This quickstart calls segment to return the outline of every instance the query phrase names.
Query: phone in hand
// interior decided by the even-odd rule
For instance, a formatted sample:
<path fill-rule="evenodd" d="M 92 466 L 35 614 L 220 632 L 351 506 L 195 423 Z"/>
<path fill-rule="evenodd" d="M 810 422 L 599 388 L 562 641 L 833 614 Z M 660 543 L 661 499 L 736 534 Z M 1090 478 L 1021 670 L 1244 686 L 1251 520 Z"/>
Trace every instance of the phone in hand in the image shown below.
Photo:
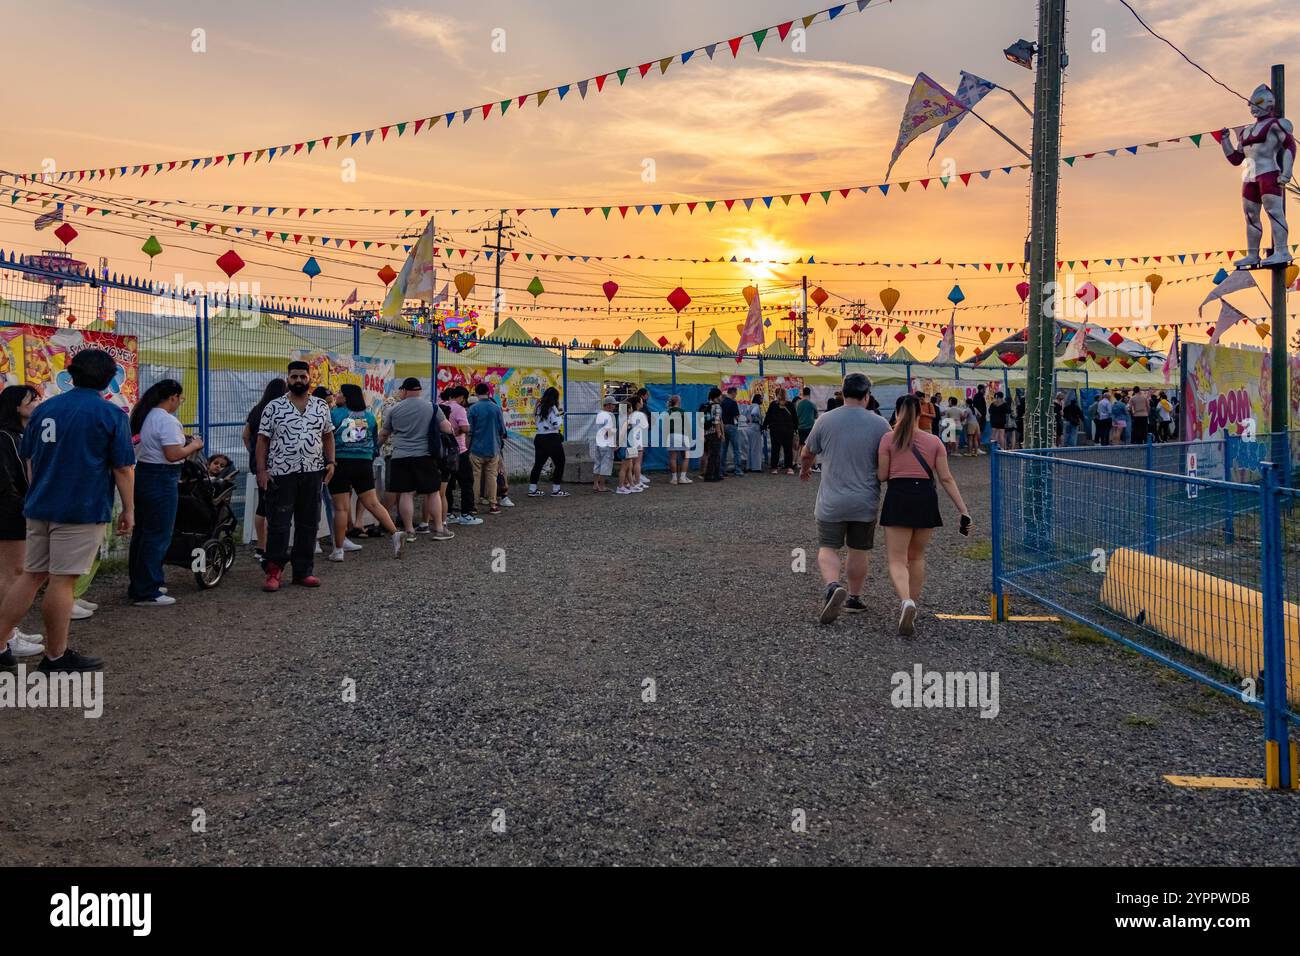
<path fill-rule="evenodd" d="M 971 519 L 969 515 L 962 515 L 960 519 L 959 529 L 959 533 L 966 537 L 970 535 Z"/>

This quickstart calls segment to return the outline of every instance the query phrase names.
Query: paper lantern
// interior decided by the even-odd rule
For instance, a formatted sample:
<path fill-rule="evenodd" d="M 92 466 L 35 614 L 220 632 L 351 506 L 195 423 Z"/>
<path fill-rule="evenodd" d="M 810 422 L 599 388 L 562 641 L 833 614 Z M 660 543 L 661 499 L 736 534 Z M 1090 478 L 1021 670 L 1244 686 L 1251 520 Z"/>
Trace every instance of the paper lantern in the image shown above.
<path fill-rule="evenodd" d="M 472 273 L 466 272 L 462 272 L 454 277 L 454 284 L 462 300 L 467 300 L 476 284 L 476 278 Z"/>
<path fill-rule="evenodd" d="M 618 284 L 610 280 L 602 284 L 602 289 L 607 298 L 607 302 L 611 302 L 619 288 Z"/>
<path fill-rule="evenodd" d="M 986 329 L 979 331 L 978 336 L 982 344 L 986 345 L 991 337 L 990 331 Z"/>
<path fill-rule="evenodd" d="M 669 343 L 669 341 L 666 337 L 662 336 L 657 340 L 657 344 L 662 348 L 666 347 Z"/>
<path fill-rule="evenodd" d="M 391 265 L 387 264 L 378 271 L 377 275 L 385 286 L 390 284 L 397 278 L 398 273 L 392 269 Z"/>
<path fill-rule="evenodd" d="M 1117 348 L 1123 343 L 1124 339 L 1118 332 L 1114 332 L 1108 337 L 1107 341 L 1113 346 Z"/>
<path fill-rule="evenodd" d="M 906 331 L 901 330 L 893 336 L 897 342 L 901 344 L 905 341 L 906 337 Z"/>
<path fill-rule="evenodd" d="M 918 334 L 918 344 L 923 345 L 927 337 L 923 334 Z"/>
<path fill-rule="evenodd" d="M 1285 283 L 1288 288 L 1295 285 L 1300 275 L 1300 265 L 1293 263 L 1287 267 L 1285 275 Z"/>
<path fill-rule="evenodd" d="M 533 296 L 535 301 L 545 291 L 543 286 L 539 277 L 534 276 L 526 290 Z"/>
<path fill-rule="evenodd" d="M 1099 290 L 1092 282 L 1086 282 L 1076 290 L 1075 296 L 1084 304 L 1085 308 L 1089 306 L 1095 302 L 1099 295 Z"/>
<path fill-rule="evenodd" d="M 751 304 L 754 298 L 758 294 L 758 290 L 754 285 L 749 285 L 742 289 L 742 294 L 747 305 Z"/>
<path fill-rule="evenodd" d="M 955 350 L 957 357 L 960 358 L 963 356 L 965 350 L 965 346 L 957 345 Z"/>
<path fill-rule="evenodd" d="M 321 268 L 313 255 L 307 259 L 303 266 L 301 271 L 309 277 L 309 289 L 312 281 L 321 272 Z"/>
<path fill-rule="evenodd" d="M 230 279 L 245 266 L 244 262 L 232 248 L 216 260 L 217 265 Z"/>
<path fill-rule="evenodd" d="M 76 324 L 76 316 L 72 313 L 70 311 L 66 319 L 67 324 L 71 327 Z"/>
<path fill-rule="evenodd" d="M 838 324 L 838 320 L 832 316 L 826 318 L 826 325 L 830 331 L 834 332 Z"/>
<path fill-rule="evenodd" d="M 1266 339 L 1269 335 L 1271 331 L 1271 327 L 1268 323 L 1260 322 L 1255 324 L 1256 331 L 1261 340 Z"/>
<path fill-rule="evenodd" d="M 948 295 L 948 300 L 955 306 L 964 300 L 965 296 L 959 285 L 955 284 Z"/>
<path fill-rule="evenodd" d="M 667 296 L 668 303 L 679 313 L 691 303 L 691 297 L 680 285 Z"/>
<path fill-rule="evenodd" d="M 738 334 L 743 333 L 744 323 L 738 323 L 736 327 Z"/>
<path fill-rule="evenodd" d="M 617 338 L 613 340 L 613 344 L 616 349 L 617 348 L 621 346 L 621 340 Z"/>
<path fill-rule="evenodd" d="M 1217 285 L 1223 282 L 1228 277 L 1228 273 L 1224 268 L 1220 268 L 1214 276 L 1212 281 Z"/>
<path fill-rule="evenodd" d="M 1023 304 L 1027 300 L 1030 290 L 1030 286 L 1028 282 L 1023 281 L 1017 284 L 1016 289 L 1022 303 Z"/>
<path fill-rule="evenodd" d="M 819 310 L 829 298 L 829 295 L 822 287 L 817 287 L 809 296 Z"/>
<path fill-rule="evenodd" d="M 1000 358 L 1003 363 L 1009 366 L 1013 365 L 1020 359 L 1020 353 L 1009 351 L 1001 354 Z"/>
<path fill-rule="evenodd" d="M 141 251 L 148 255 L 150 260 L 150 272 L 152 268 L 152 259 L 164 250 L 156 236 L 151 234 L 141 247 Z"/>
<path fill-rule="evenodd" d="M 65 246 L 71 243 L 78 235 L 77 231 L 70 223 L 63 223 L 56 229 L 54 233 Z"/>
<path fill-rule="evenodd" d="M 891 314 L 900 297 L 900 293 L 896 290 L 892 288 L 885 288 L 880 294 L 880 300 L 887 314 Z"/>
<path fill-rule="evenodd" d="M 1146 277 L 1146 282 L 1150 288 L 1154 296 L 1164 281 L 1162 276 L 1156 273 L 1152 273 Z"/>
<path fill-rule="evenodd" d="M 1162 342 L 1168 337 L 1169 333 L 1168 329 L 1160 328 L 1157 333 L 1159 337 Z"/>

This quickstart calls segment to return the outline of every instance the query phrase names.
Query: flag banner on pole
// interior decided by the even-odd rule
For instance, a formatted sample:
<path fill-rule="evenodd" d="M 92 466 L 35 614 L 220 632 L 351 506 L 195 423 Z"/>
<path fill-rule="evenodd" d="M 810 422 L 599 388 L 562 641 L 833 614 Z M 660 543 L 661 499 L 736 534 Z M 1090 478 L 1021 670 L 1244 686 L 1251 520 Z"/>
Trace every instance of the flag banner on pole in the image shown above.
<path fill-rule="evenodd" d="M 996 88 L 994 84 L 962 69 L 961 78 L 955 97 L 967 110 L 971 110 L 989 93 Z M 965 112 L 944 123 L 940 130 L 930 157 L 932 160 L 942 142 L 950 135 L 965 116 Z"/>
<path fill-rule="evenodd" d="M 1198 315 L 1203 315 L 1203 308 L 1214 300 L 1218 300 L 1231 293 L 1257 287 L 1253 274 L 1246 270 L 1235 270 L 1214 288 L 1198 308 Z M 1222 311 L 1220 317 L 1222 321 Z"/>
<path fill-rule="evenodd" d="M 434 234 L 434 220 L 430 218 L 422 234 L 386 295 L 381 311 L 381 318 L 390 321 L 400 318 L 402 307 L 414 282 L 422 279 L 436 268 L 433 251 L 436 240 Z"/>
<path fill-rule="evenodd" d="M 895 163 L 907 146 L 923 133 L 966 112 L 967 108 L 951 94 L 924 73 L 918 73 L 910 92 L 902 117 L 898 138 L 885 177 L 887 181 Z"/>
<path fill-rule="evenodd" d="M 747 316 L 736 351 L 742 351 L 750 348 L 763 346 L 765 341 L 762 310 L 759 293 L 756 288 L 753 297 L 749 303 Z"/>

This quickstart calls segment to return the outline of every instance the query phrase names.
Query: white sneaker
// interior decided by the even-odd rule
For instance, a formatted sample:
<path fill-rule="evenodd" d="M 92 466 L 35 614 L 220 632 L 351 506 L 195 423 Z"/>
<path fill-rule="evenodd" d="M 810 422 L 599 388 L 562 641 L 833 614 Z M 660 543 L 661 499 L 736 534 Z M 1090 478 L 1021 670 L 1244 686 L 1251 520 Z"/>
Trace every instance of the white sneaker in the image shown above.
<path fill-rule="evenodd" d="M 670 485 L 677 485 L 679 482 L 678 476 L 675 474 L 673 474 L 670 479 Z"/>
<path fill-rule="evenodd" d="M 484 523 L 483 519 L 474 515 L 462 515 L 457 523 L 466 526 L 476 526 Z"/>
<path fill-rule="evenodd" d="M 71 620 L 81 620 L 90 618 L 94 612 L 85 609 L 81 606 L 74 602 L 71 612 Z"/>
<path fill-rule="evenodd" d="M 363 550 L 363 546 L 355 543 L 345 537 L 343 541 L 342 550 L 345 552 L 357 552 Z"/>
<path fill-rule="evenodd" d="M 404 532 L 398 531 L 391 535 L 391 546 L 394 558 L 400 559 L 404 540 Z"/>
<path fill-rule="evenodd" d="M 13 635 L 8 643 L 8 649 L 16 657 L 28 657 L 43 653 L 45 649 L 43 645 L 36 641 L 43 640 L 43 636 L 37 635 L 25 635 L 15 629 Z"/>
<path fill-rule="evenodd" d="M 694 483 L 693 480 L 688 477 L 684 474 L 679 476 L 678 483 L 681 484 L 689 484 Z"/>
<path fill-rule="evenodd" d="M 643 475 L 639 480 L 639 483 L 643 486 L 649 486 L 651 483 L 650 479 L 649 479 Z"/>
<path fill-rule="evenodd" d="M 502 497 L 498 503 L 501 507 L 510 508 L 516 507 L 514 503 L 508 496 Z"/>
<path fill-rule="evenodd" d="M 87 611 L 92 612 L 98 610 L 99 606 L 98 604 L 78 598 L 73 601 L 75 605 L 82 608 Z M 166 593 L 164 589 L 163 593 Z"/>
<path fill-rule="evenodd" d="M 315 545 L 314 554 L 318 555 L 323 553 L 323 550 L 320 544 L 320 540 L 316 540 Z"/>
<path fill-rule="evenodd" d="M 631 489 L 623 486 L 621 486 L 616 489 L 616 494 L 624 495 L 633 493 Z"/>
<path fill-rule="evenodd" d="M 914 626 L 917 613 L 917 605 L 909 599 L 902 602 L 900 608 L 900 616 L 898 628 L 898 633 L 902 636 L 912 636 L 914 633 Z"/>
<path fill-rule="evenodd" d="M 643 493 L 646 489 L 644 485 L 629 486 L 628 493 Z"/>
<path fill-rule="evenodd" d="M 137 607 L 161 607 L 170 606 L 177 603 L 176 599 L 165 594 L 161 594 L 152 600 L 133 601 L 133 605 Z"/>
<path fill-rule="evenodd" d="M 332 562 L 344 562 L 344 549 L 333 549 L 327 559 Z"/>

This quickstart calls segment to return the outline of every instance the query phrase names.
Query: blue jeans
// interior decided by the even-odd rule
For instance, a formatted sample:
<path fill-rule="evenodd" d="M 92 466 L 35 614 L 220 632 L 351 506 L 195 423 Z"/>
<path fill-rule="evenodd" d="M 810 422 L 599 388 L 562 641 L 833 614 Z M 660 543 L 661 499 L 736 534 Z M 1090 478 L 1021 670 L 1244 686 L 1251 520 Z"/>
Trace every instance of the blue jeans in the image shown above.
<path fill-rule="evenodd" d="M 175 523 L 178 501 L 178 484 L 181 466 L 150 463 L 138 463 L 135 472 L 134 496 L 135 522 L 128 553 L 129 580 L 128 595 L 134 601 L 157 599 L 164 584 L 163 562 L 169 547 Z"/>
<path fill-rule="evenodd" d="M 724 444 L 721 457 L 722 470 L 725 471 L 729 452 L 734 452 L 735 474 L 743 474 L 746 456 L 741 448 L 738 425 L 724 425 Z"/>
<path fill-rule="evenodd" d="M 1078 436 L 1079 426 L 1067 422 L 1064 426 L 1064 446 L 1071 447 L 1077 446 L 1078 442 Z"/>

